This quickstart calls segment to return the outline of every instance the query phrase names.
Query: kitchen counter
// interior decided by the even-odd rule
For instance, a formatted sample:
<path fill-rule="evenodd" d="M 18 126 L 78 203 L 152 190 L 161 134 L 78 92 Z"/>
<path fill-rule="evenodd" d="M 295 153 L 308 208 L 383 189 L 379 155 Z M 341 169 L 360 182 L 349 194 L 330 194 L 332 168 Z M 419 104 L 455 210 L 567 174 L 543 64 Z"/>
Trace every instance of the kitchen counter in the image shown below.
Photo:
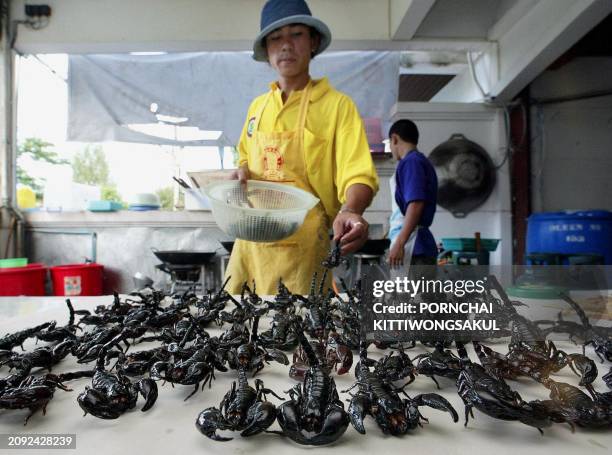
<path fill-rule="evenodd" d="M 27 229 L 54 228 L 102 228 L 149 227 L 218 228 L 211 211 L 163 211 L 159 210 L 153 211 L 136 211 L 123 210 L 115 212 L 91 212 L 87 211 L 59 212 L 36 211 L 25 213 Z M 388 222 L 389 211 L 372 207 L 365 212 L 364 217 L 370 225 L 382 230 Z"/>
<path fill-rule="evenodd" d="M 57 454 L 87 453 L 103 455 L 141 453 L 166 455 L 172 453 L 245 454 L 302 453 L 303 447 L 272 434 L 263 434 L 250 438 L 241 438 L 237 432 L 233 441 L 223 443 L 210 440 L 195 430 L 194 421 L 199 412 L 208 406 L 217 406 L 235 378 L 235 372 L 217 373 L 211 388 L 197 393 L 187 401 L 183 401 L 193 387 L 159 383 L 159 399 L 153 408 L 145 413 L 138 411 L 145 402 L 140 398 L 136 408 L 115 420 L 103 420 L 84 414 L 76 402 L 76 396 L 90 383 L 88 378 L 68 383 L 73 392 L 56 391 L 44 417 L 41 412 L 34 415 L 24 428 L 23 422 L 28 410 L 11 411 L 0 409 L 0 434 L 15 433 L 76 433 L 76 450 L 53 450 Z M 463 426 L 463 406 L 452 381 L 440 378 L 441 394 L 451 402 L 461 417 L 458 423 L 452 423 L 449 415 L 426 407 L 420 409 L 430 422 L 402 437 L 384 436 L 369 417 L 366 421 L 367 435 L 363 436 L 350 427 L 334 445 L 318 450 L 340 454 L 384 452 L 390 454 L 412 453 L 477 454 L 492 455 L 526 453 L 575 455 L 579 453 L 608 454 L 612 445 L 612 432 L 577 429 L 573 434 L 568 426 L 558 424 L 544 430 L 542 437 L 536 429 L 519 423 L 494 420 L 474 409 L 475 419 Z M 67 312 L 63 297 L 0 298 L 0 336 L 53 319 L 64 325 L 67 320 Z M 274 363 L 266 366 L 258 376 L 269 387 L 281 395 L 295 383 L 287 375 L 288 367 Z M 547 390 L 532 381 L 525 379 L 511 384 L 526 400 L 547 398 Z M 97 305 L 112 303 L 112 296 L 76 298 L 72 300 L 76 309 L 92 309 Z M 434 383 L 428 378 L 421 376 L 405 390 L 412 396 L 428 392 L 436 392 Z M 53 372 L 75 371 L 82 368 L 69 356 Z M 354 379 L 352 372 L 336 379 L 338 390 L 348 389 Z M 576 378 L 567 367 L 557 377 L 576 385 Z M 559 349 L 576 352 L 576 345 L 559 342 Z M 598 378 L 595 389 L 605 391 L 605 385 Z M 601 374 L 607 372 L 608 364 L 598 364 Z M 34 348 L 34 341 L 28 340 L 25 345 L 26 349 Z M 411 356 L 424 351 L 421 347 L 410 351 Z M 24 453 L 16 450 L 3 450 L 2 453 Z M 153 345 L 142 345 L 132 349 L 140 350 Z M 380 356 L 379 351 L 373 349 L 372 357 Z M 272 403 L 281 404 L 278 400 L 269 396 Z M 495 347 L 503 352 L 503 344 Z M 219 331 L 213 328 L 209 333 L 214 334 Z M 7 375 L 5 367 L 0 375 Z M 278 429 L 276 422 L 270 429 Z M 344 400 L 349 394 L 340 394 Z M 263 320 L 260 326 L 268 324 Z M 588 347 L 587 352 L 594 357 Z"/>
<path fill-rule="evenodd" d="M 28 228 L 85 228 L 141 226 L 160 227 L 204 227 L 217 228 L 210 211 L 137 211 L 122 210 L 115 212 L 93 212 L 85 211 L 63 212 L 49 212 L 45 211 L 29 212 L 25 215 Z"/>
<path fill-rule="evenodd" d="M 218 228 L 210 211 L 150 211 L 146 212 L 124 211 L 106 213 L 80 212 L 40 212 L 26 213 L 25 255 L 33 262 L 51 265 L 81 263 L 96 256 L 98 262 L 105 267 L 104 293 L 110 294 L 115 291 L 122 293 L 130 292 L 133 288 L 132 276 L 139 272 L 152 278 L 158 287 L 164 286 L 168 276 L 156 269 L 157 261 L 150 248 L 161 250 L 217 251 L 220 256 L 226 252 L 219 242 L 233 240 Z M 388 223 L 386 213 L 370 210 L 364 215 L 370 224 L 370 237 L 382 238 Z M 214 265 L 215 271 L 221 267 Z"/>

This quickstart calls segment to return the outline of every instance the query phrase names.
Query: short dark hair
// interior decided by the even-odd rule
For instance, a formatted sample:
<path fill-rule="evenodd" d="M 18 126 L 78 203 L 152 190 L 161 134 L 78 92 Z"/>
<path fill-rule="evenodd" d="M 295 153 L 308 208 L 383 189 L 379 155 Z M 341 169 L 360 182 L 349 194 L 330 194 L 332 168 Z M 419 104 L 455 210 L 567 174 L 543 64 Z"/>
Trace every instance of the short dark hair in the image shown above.
<path fill-rule="evenodd" d="M 313 27 L 309 26 L 310 32 L 310 37 L 313 39 L 318 38 L 318 43 L 319 41 L 318 47 L 320 47 L 322 39 L 322 35 L 321 34 L 318 30 Z M 314 59 L 316 55 L 318 48 L 317 50 L 313 50 L 311 54 L 311 59 Z"/>
<path fill-rule="evenodd" d="M 411 143 L 417 145 L 419 138 L 419 132 L 417 127 L 415 123 L 410 120 L 406 119 L 402 119 L 395 122 L 391 127 L 389 131 L 389 139 L 393 134 L 397 134 L 403 141 Z"/>

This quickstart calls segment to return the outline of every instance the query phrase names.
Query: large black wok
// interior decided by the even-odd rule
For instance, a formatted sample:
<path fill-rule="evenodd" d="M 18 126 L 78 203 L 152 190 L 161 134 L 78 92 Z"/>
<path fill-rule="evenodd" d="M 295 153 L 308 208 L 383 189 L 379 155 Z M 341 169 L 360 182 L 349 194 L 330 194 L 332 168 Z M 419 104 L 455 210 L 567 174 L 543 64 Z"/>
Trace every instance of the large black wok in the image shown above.
<path fill-rule="evenodd" d="M 221 241 L 222 246 L 231 254 L 233 249 L 234 243 L 236 242 L 232 241 Z"/>
<path fill-rule="evenodd" d="M 390 244 L 390 239 L 368 239 L 365 243 L 356 253 L 362 254 L 379 255 L 384 255 L 385 251 L 389 248 Z"/>
<path fill-rule="evenodd" d="M 207 264 L 211 258 L 215 256 L 215 252 L 205 251 L 190 251 L 186 250 L 164 251 L 153 249 L 152 251 L 158 259 L 165 263 L 176 265 L 198 265 Z"/>

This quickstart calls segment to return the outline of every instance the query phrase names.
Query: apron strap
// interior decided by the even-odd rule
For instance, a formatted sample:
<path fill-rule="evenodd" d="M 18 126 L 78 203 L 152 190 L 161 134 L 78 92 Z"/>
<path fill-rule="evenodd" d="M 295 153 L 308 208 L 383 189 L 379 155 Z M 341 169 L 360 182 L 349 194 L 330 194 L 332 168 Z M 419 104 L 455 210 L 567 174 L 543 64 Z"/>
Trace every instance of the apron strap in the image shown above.
<path fill-rule="evenodd" d="M 301 98 L 299 111 L 297 123 L 297 130 L 301 132 L 305 126 L 308 109 L 308 104 L 310 100 L 312 81 L 310 81 L 305 88 Z"/>
<path fill-rule="evenodd" d="M 301 140 L 303 143 L 303 134 L 302 132 L 305 126 L 308 109 L 308 104 L 310 100 L 311 91 L 312 83 L 311 79 L 305 88 L 303 93 L 301 97 L 298 116 L 297 123 L 297 129 L 298 133 L 302 139 Z M 254 126 L 254 130 L 257 131 L 259 130 L 259 126 L 264 110 L 268 102 L 271 97 L 273 92 L 269 91 L 266 96 L 262 105 L 256 115 L 256 122 Z"/>
<path fill-rule="evenodd" d="M 269 91 L 266 96 L 262 105 L 256 115 L 256 122 L 254 126 L 254 131 L 258 131 L 259 130 L 259 126 L 264 110 L 268 102 L 272 95 L 272 91 Z"/>

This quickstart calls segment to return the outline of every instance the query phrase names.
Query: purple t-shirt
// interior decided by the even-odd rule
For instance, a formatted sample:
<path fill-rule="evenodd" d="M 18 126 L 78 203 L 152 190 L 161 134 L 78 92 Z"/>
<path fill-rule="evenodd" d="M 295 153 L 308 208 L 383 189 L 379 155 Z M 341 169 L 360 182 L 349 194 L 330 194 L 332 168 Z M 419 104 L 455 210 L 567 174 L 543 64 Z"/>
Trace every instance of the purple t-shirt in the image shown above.
<path fill-rule="evenodd" d="M 438 183 L 436 174 L 433 166 L 426 156 L 417 150 L 413 150 L 403 157 L 398 164 L 395 175 L 396 183 L 395 199 L 401 212 L 405 215 L 408 204 L 414 201 L 424 201 L 425 205 L 421 218 L 418 223 L 421 227 L 418 232 L 413 252 L 414 256 L 426 256 L 433 257 L 437 256 L 437 248 L 435 240 L 431 232 L 428 228 L 432 224 L 436 208 Z"/>

